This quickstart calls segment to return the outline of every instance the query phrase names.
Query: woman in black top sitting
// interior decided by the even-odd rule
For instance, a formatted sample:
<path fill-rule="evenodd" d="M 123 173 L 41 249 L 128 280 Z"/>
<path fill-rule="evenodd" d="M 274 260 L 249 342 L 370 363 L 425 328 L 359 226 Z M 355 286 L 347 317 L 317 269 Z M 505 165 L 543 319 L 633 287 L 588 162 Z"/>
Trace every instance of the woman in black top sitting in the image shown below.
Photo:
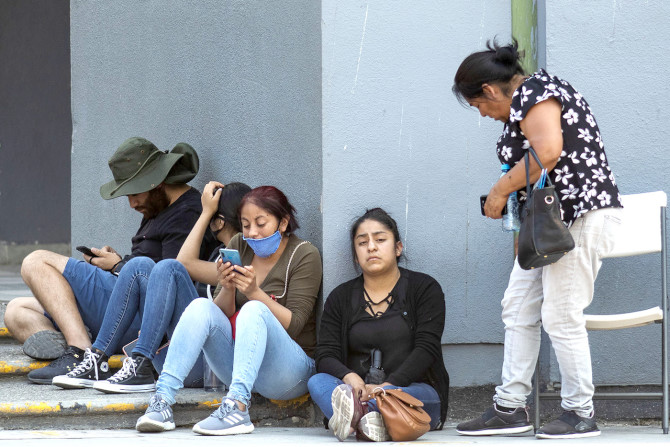
<path fill-rule="evenodd" d="M 441 340 L 445 318 L 444 294 L 436 280 L 425 274 L 400 268 L 398 264 L 403 248 L 395 220 L 379 207 L 368 211 L 356 220 L 351 229 L 351 240 L 354 262 L 362 271 L 362 275 L 335 288 L 326 300 L 315 357 L 318 373 L 309 380 L 308 385 L 311 396 L 329 420 L 328 425 L 341 442 L 356 430 L 358 438 L 375 441 L 384 441 L 389 439 L 383 420 L 371 395 L 375 387 L 400 388 L 423 402 L 424 408 L 431 417 L 431 429 L 441 429 L 446 417 L 449 379 L 442 357 Z"/>

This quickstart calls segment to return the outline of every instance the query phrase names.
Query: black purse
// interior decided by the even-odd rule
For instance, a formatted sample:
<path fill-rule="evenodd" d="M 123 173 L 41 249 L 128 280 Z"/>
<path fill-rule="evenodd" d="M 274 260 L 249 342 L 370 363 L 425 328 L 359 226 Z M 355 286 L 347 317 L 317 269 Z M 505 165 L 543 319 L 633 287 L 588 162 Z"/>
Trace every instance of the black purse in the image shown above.
<path fill-rule="evenodd" d="M 545 169 L 531 146 L 525 154 L 527 199 L 524 209 L 521 214 L 521 223 L 518 241 L 518 261 L 521 268 L 528 270 L 548 265 L 556 262 L 576 246 L 569 230 L 560 218 L 560 208 L 558 196 L 548 176 L 546 181 L 548 186 L 531 189 L 529 170 L 529 152 L 531 153 L 541 169 Z"/>

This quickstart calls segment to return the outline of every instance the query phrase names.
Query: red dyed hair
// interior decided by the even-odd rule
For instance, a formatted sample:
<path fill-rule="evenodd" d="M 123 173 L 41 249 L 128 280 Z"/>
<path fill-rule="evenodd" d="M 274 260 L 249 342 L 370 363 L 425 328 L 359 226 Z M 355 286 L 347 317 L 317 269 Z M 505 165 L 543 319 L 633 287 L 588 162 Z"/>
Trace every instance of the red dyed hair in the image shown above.
<path fill-rule="evenodd" d="M 291 233 L 299 228 L 299 224 L 295 215 L 296 211 L 282 191 L 273 186 L 260 186 L 253 189 L 245 195 L 240 203 L 238 214 L 240 214 L 241 210 L 246 203 L 251 203 L 263 209 L 278 219 L 287 218 L 288 222 L 286 233 Z"/>

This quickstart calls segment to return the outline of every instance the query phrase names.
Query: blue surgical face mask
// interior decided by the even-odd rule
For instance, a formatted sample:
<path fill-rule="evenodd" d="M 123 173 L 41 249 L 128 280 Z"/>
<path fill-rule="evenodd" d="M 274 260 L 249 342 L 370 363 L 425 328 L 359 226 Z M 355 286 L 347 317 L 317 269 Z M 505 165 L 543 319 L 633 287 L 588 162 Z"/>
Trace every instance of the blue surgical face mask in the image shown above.
<path fill-rule="evenodd" d="M 262 258 L 268 257 L 275 253 L 279 247 L 282 237 L 279 228 L 275 233 L 270 236 L 265 238 L 257 239 L 242 237 L 252 249 L 256 255 Z"/>

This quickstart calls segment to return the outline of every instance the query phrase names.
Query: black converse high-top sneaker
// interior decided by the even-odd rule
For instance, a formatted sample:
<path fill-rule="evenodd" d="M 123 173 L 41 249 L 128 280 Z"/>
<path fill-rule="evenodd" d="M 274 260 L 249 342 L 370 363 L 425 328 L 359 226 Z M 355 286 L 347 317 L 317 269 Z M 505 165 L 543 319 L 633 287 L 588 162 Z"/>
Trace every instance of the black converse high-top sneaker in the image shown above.
<path fill-rule="evenodd" d="M 121 369 L 107 380 L 96 383 L 93 388 L 106 393 L 121 393 L 150 392 L 156 389 L 152 363 L 149 359 L 139 354 L 133 354 L 132 357 L 125 358 Z"/>
<path fill-rule="evenodd" d="M 99 351 L 93 351 L 90 349 L 86 349 L 82 360 L 71 371 L 64 375 L 60 375 L 53 378 L 52 384 L 67 389 L 77 389 L 94 387 L 95 381 L 104 380 L 111 376 L 108 363 L 108 357 L 103 353 Z"/>

